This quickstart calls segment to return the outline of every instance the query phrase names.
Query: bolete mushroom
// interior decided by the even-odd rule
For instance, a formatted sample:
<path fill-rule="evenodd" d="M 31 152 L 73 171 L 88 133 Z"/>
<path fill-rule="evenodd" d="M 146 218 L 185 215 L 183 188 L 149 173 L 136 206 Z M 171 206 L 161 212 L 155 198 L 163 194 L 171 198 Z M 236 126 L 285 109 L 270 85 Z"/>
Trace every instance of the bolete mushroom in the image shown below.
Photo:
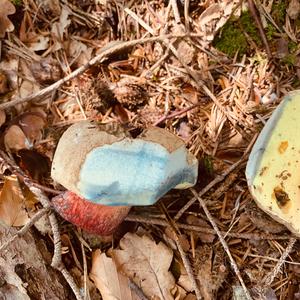
<path fill-rule="evenodd" d="M 300 114 L 300 91 L 295 91 L 284 98 L 284 99 L 275 110 L 261 132 L 250 154 L 246 169 L 246 176 L 250 191 L 259 207 L 279 222 L 285 225 L 291 231 L 300 237 L 300 124 L 299 120 Z"/>
<path fill-rule="evenodd" d="M 197 179 L 198 161 L 192 154 L 188 152 L 183 141 L 175 135 L 161 128 L 151 127 L 134 139 L 129 136 L 118 126 L 111 127 L 92 123 L 88 121 L 83 121 L 70 126 L 63 134 L 58 144 L 53 160 L 51 174 L 53 179 L 65 187 L 68 191 L 56 197 L 52 201 L 54 207 L 62 217 L 88 231 L 102 235 L 110 235 L 127 215 L 131 206 L 154 204 L 157 200 L 172 188 L 183 189 L 194 185 Z"/>

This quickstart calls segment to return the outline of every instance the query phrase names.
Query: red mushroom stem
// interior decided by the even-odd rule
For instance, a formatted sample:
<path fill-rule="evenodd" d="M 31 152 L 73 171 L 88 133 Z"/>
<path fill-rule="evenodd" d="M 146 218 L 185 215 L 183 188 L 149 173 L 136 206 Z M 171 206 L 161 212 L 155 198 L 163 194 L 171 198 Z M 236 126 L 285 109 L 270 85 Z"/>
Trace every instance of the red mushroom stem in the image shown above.
<path fill-rule="evenodd" d="M 109 206 L 92 203 L 80 197 L 74 193 L 69 191 L 66 191 L 52 199 L 52 204 L 55 209 L 63 218 L 72 223 L 87 231 L 88 232 L 104 236 L 112 234 L 127 215 L 131 207 L 129 206 Z"/>

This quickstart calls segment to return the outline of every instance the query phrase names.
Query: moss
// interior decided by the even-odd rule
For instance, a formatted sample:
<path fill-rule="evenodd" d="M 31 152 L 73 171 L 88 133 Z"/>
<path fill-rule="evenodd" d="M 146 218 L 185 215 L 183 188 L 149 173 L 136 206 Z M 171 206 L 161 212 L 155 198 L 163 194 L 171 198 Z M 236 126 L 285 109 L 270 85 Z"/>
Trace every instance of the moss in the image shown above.
<path fill-rule="evenodd" d="M 278 0 L 273 4 L 271 14 L 274 20 L 277 25 L 283 25 L 285 21 L 286 12 L 287 8 L 287 4 L 286 1 L 282 0 Z"/>
<path fill-rule="evenodd" d="M 295 66 L 297 59 L 296 55 L 293 54 L 289 54 L 287 55 L 281 60 L 282 62 L 283 63 L 290 67 L 291 67 Z"/>
<path fill-rule="evenodd" d="M 276 33 L 277 33 L 277 30 L 272 24 L 268 23 L 266 29 L 265 27 L 265 32 L 267 40 L 269 41 L 273 41 Z"/>
<path fill-rule="evenodd" d="M 221 51 L 225 53 L 229 56 L 233 57 L 237 51 L 240 57 L 241 56 L 246 53 L 248 48 L 249 48 L 246 36 L 245 36 L 244 32 L 248 34 L 251 38 L 258 46 L 262 46 L 261 40 L 259 34 L 252 17 L 248 11 L 243 13 L 239 19 L 231 18 L 225 25 L 222 29 L 220 37 L 216 37 L 213 43 L 216 48 Z"/>
<path fill-rule="evenodd" d="M 246 38 L 239 28 L 238 27 L 237 29 L 235 25 L 228 23 L 230 24 L 225 25 L 222 31 L 222 32 L 221 36 L 214 40 L 214 46 L 219 50 L 225 53 L 229 56 L 233 57 L 237 51 L 241 55 L 242 55 L 246 52 L 247 48 L 247 42 Z"/>
<path fill-rule="evenodd" d="M 21 6 L 22 4 L 22 0 L 9 0 L 16 6 Z"/>
<path fill-rule="evenodd" d="M 294 89 L 298 89 L 300 85 L 300 81 L 298 77 L 295 77 L 293 81 L 292 80 L 292 84 L 291 84 Z"/>
<path fill-rule="evenodd" d="M 290 41 L 288 43 L 288 48 L 290 53 L 292 53 L 296 52 L 296 51 L 298 48 L 298 44 L 296 42 Z"/>
<path fill-rule="evenodd" d="M 261 46 L 262 44 L 259 33 L 255 24 L 255 22 L 249 12 L 247 11 L 242 14 L 239 21 L 243 30 L 247 33 L 258 46 Z"/>

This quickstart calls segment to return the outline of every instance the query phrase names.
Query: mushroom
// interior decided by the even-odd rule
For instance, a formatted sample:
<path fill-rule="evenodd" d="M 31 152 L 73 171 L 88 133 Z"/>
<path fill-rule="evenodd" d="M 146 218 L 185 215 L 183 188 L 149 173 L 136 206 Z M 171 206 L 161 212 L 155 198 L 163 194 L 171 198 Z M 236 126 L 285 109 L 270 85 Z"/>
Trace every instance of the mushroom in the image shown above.
<path fill-rule="evenodd" d="M 259 207 L 279 222 L 285 225 L 291 231 L 300 237 L 300 137 L 300 128 L 299 124 L 300 108 L 300 91 L 296 91 L 285 97 L 285 98 L 275 110 L 261 132 L 250 154 L 246 169 L 246 177 L 250 191 Z"/>
<path fill-rule="evenodd" d="M 70 126 L 63 134 L 57 146 L 52 165 L 51 175 L 54 180 L 64 186 L 68 191 L 56 197 L 52 201 L 54 207 L 62 217 L 88 231 L 102 235 L 110 235 L 127 215 L 131 206 L 146 205 L 152 205 L 172 188 L 181 189 L 192 187 L 197 181 L 198 161 L 192 154 L 188 152 L 183 141 L 175 135 L 161 128 L 151 127 L 134 139 L 129 136 L 121 127 L 95 124 L 88 121 L 83 121 Z"/>

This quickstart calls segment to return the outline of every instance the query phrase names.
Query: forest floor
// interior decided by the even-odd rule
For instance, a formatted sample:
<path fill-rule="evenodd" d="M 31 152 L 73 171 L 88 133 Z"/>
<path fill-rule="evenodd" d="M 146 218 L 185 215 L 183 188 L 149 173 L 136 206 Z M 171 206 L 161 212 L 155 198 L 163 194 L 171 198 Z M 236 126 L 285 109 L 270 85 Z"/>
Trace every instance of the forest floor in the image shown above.
<path fill-rule="evenodd" d="M 300 88 L 300 21 L 300 4 L 298 0 L 272 0 L 266 1 L 226 0 L 179 1 L 173 0 L 128 1 L 110 0 L 0 0 L 0 78 L 1 172 L 0 219 L 2 224 L 0 234 L 0 295 L 6 299 L 131 299 L 300 299 L 300 245 L 295 236 L 257 207 L 248 189 L 245 173 L 245 168 L 251 148 L 268 118 L 287 93 Z M 194 189 L 169 191 L 155 206 L 133 208 L 125 221 L 114 235 L 104 238 L 88 234 L 51 212 L 51 198 L 58 192 L 50 176 L 50 168 L 56 146 L 61 135 L 70 125 L 87 119 L 103 123 L 119 123 L 132 133 L 154 125 L 175 133 L 185 141 L 187 148 L 199 159 L 199 177 Z M 120 256 L 126 257 L 126 264 L 117 263 Z"/>

